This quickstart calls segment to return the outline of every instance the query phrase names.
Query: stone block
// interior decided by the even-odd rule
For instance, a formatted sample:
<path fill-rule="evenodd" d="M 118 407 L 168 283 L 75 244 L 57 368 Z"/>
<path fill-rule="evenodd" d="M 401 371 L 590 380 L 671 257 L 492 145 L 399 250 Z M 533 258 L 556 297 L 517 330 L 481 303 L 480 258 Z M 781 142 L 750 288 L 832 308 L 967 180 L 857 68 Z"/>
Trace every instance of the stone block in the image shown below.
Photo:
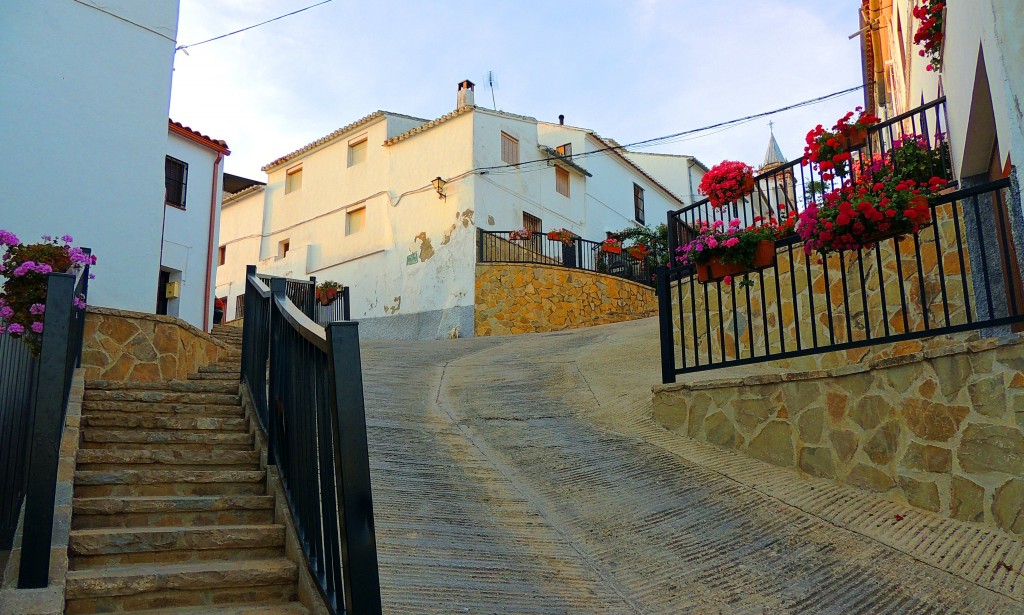
<path fill-rule="evenodd" d="M 951 481 L 950 504 L 950 515 L 957 520 L 980 522 L 984 520 L 984 502 L 985 492 L 984 488 L 963 477 L 954 476 Z"/>
<path fill-rule="evenodd" d="M 684 392 L 662 392 L 655 394 L 653 400 L 653 417 L 655 421 L 670 431 L 679 431 L 685 428 L 687 416 L 687 407 Z"/>
<path fill-rule="evenodd" d="M 952 464 L 952 454 L 950 450 L 931 445 L 914 442 L 910 442 L 900 462 L 900 466 L 907 469 L 929 472 L 950 472 Z"/>
<path fill-rule="evenodd" d="M 760 425 L 774 415 L 777 409 L 769 399 L 761 398 L 757 399 L 741 399 L 733 402 L 733 406 L 735 418 L 737 425 L 748 433 L 752 433 Z"/>
<path fill-rule="evenodd" d="M 867 441 L 864 446 L 864 450 L 872 462 L 881 465 L 886 465 L 895 457 L 899 444 L 899 438 L 901 431 L 901 427 L 897 421 L 890 421 L 878 429 Z"/>
<path fill-rule="evenodd" d="M 826 406 L 833 425 L 837 425 L 841 423 L 846 415 L 849 396 L 843 392 L 830 390 L 826 394 Z"/>
<path fill-rule="evenodd" d="M 798 461 L 798 467 L 805 472 L 812 475 L 824 478 L 835 478 L 835 465 L 833 461 L 831 450 L 825 447 L 804 447 L 800 449 Z"/>
<path fill-rule="evenodd" d="M 947 442 L 957 433 L 962 422 L 970 412 L 966 406 L 955 406 L 932 402 L 915 398 L 905 401 L 900 409 L 901 417 L 905 426 L 918 437 L 922 439 L 937 442 Z"/>
<path fill-rule="evenodd" d="M 1024 474 L 1024 433 L 1018 428 L 984 424 L 970 424 L 965 430 L 956 455 L 962 470 L 971 473 L 1000 472 L 1019 475 Z"/>
<path fill-rule="evenodd" d="M 791 467 L 795 464 L 793 441 L 793 427 L 785 421 L 772 421 L 762 429 L 760 433 L 750 441 L 747 450 L 752 456 L 775 465 Z"/>
<path fill-rule="evenodd" d="M 995 491 L 992 503 L 992 510 L 995 521 L 1002 529 L 1012 534 L 1019 535 L 1024 534 L 1024 479 L 1016 478 L 1004 484 Z"/>
<path fill-rule="evenodd" d="M 941 505 L 937 485 L 933 482 L 921 481 L 905 476 L 898 476 L 898 484 L 900 489 L 907 499 L 908 503 L 914 506 L 935 512 L 939 511 Z"/>
<path fill-rule="evenodd" d="M 983 415 L 994 418 L 1002 418 L 1007 415 L 1008 407 L 1005 383 L 1001 374 L 991 374 L 978 381 L 967 385 L 973 409 Z"/>
<path fill-rule="evenodd" d="M 850 461 L 858 449 L 860 438 L 858 434 L 849 430 L 834 430 L 829 434 L 829 438 L 837 454 L 839 460 L 843 463 Z"/>
<path fill-rule="evenodd" d="M 955 398 L 973 373 L 971 362 L 968 356 L 962 355 L 951 355 L 938 358 L 932 360 L 932 366 L 936 374 L 942 394 L 949 400 Z"/>
<path fill-rule="evenodd" d="M 711 443 L 723 446 L 734 447 L 742 445 L 744 439 L 736 430 L 733 424 L 727 416 L 722 412 L 716 412 L 708 416 L 704 421 L 704 431 L 706 440 Z"/>
<path fill-rule="evenodd" d="M 811 444 L 818 444 L 823 436 L 826 419 L 826 412 L 824 408 L 820 406 L 812 406 L 804 411 L 797 420 L 798 433 L 800 438 L 804 443 Z"/>
<path fill-rule="evenodd" d="M 884 492 L 893 488 L 896 484 L 892 477 L 875 467 L 864 464 L 858 464 L 850 470 L 844 480 L 848 483 L 863 488 L 879 492 Z"/>
<path fill-rule="evenodd" d="M 851 420 L 860 427 L 865 430 L 873 430 L 893 415 L 893 409 L 890 403 L 884 398 L 879 395 L 870 395 L 852 403 L 848 413 Z"/>

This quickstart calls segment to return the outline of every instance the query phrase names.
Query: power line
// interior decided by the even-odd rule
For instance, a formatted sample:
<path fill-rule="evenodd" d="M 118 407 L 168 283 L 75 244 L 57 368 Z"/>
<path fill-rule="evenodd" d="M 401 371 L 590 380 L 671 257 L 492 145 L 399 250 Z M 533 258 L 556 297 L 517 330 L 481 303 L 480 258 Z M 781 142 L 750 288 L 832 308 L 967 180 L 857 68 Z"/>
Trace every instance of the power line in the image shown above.
<path fill-rule="evenodd" d="M 221 39 L 285 18 L 333 1 L 334 0 L 324 0 L 317 3 L 291 12 L 235 31 L 231 32 L 198 42 L 186 45 L 180 45 L 176 47 L 175 51 L 181 50 L 186 51 L 187 48 L 196 46 Z"/>
<path fill-rule="evenodd" d="M 93 9 L 127 23 L 157 35 L 172 42 L 176 42 L 174 39 L 167 35 L 137 22 L 133 21 L 97 6 L 81 0 L 73 0 L 82 5 Z"/>
<path fill-rule="evenodd" d="M 861 85 L 835 92 L 772 110 L 675 133 L 622 145 L 615 145 L 573 155 L 573 161 L 593 155 L 630 148 L 651 147 L 686 140 L 682 137 L 718 128 L 723 129 L 779 113 L 819 103 L 863 89 L 865 85 Z M 487 173 L 518 170 L 530 165 L 546 164 L 557 159 L 555 156 L 532 160 L 517 163 L 474 168 L 474 171 Z"/>

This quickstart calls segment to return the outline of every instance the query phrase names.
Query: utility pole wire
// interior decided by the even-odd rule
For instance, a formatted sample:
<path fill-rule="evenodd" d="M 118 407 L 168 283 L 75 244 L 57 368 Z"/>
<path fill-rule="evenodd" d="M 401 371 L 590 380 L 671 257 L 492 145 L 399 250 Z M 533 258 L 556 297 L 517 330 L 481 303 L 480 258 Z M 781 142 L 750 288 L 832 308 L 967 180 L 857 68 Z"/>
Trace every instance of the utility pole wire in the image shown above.
<path fill-rule="evenodd" d="M 324 0 L 320 2 L 291 12 L 235 31 L 231 32 L 198 42 L 186 45 L 179 45 L 174 51 L 182 50 L 187 52 L 187 48 L 200 45 L 221 39 L 285 18 L 333 1 L 334 0 Z"/>

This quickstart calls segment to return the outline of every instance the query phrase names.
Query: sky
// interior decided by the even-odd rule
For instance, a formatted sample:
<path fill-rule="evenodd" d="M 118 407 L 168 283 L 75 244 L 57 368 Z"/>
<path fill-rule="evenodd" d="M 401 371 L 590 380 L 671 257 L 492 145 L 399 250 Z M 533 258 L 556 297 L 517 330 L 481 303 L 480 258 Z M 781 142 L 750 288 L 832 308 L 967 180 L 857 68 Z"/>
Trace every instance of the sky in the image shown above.
<path fill-rule="evenodd" d="M 170 117 L 229 145 L 226 172 L 265 181 L 263 165 L 379 109 L 432 119 L 455 109 L 457 85 L 463 78 L 475 81 L 477 105 L 492 106 L 492 90 L 484 84 L 488 70 L 495 74 L 494 100 L 498 109 L 551 122 L 564 113 L 567 124 L 589 128 L 624 145 L 772 110 L 863 84 L 858 38 L 847 38 L 858 30 L 858 0 L 382 0 L 370 1 L 335 0 L 249 31 L 175 52 Z M 709 166 L 730 158 L 756 166 L 763 160 L 769 137 L 769 118 L 784 154 L 791 159 L 802 154 L 804 135 L 818 123 L 828 125 L 863 101 L 861 92 L 640 151 L 693 155 Z M 317 0 L 180 0 L 178 45 L 189 45 L 314 4 Z"/>

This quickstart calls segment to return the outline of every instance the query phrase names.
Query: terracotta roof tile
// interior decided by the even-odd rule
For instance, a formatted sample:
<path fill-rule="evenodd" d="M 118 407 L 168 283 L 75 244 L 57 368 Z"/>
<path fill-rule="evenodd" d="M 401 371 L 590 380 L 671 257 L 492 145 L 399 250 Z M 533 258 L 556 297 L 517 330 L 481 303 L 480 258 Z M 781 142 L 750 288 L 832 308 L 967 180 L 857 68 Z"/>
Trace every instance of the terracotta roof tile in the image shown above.
<path fill-rule="evenodd" d="M 226 142 L 222 140 L 214 139 L 179 122 L 169 119 L 169 129 L 173 132 L 216 150 L 230 155 L 230 151 Z"/>
<path fill-rule="evenodd" d="M 239 191 L 226 196 L 222 200 L 222 206 L 235 202 L 251 194 L 258 192 L 262 192 L 265 188 L 265 184 L 256 184 Z"/>

